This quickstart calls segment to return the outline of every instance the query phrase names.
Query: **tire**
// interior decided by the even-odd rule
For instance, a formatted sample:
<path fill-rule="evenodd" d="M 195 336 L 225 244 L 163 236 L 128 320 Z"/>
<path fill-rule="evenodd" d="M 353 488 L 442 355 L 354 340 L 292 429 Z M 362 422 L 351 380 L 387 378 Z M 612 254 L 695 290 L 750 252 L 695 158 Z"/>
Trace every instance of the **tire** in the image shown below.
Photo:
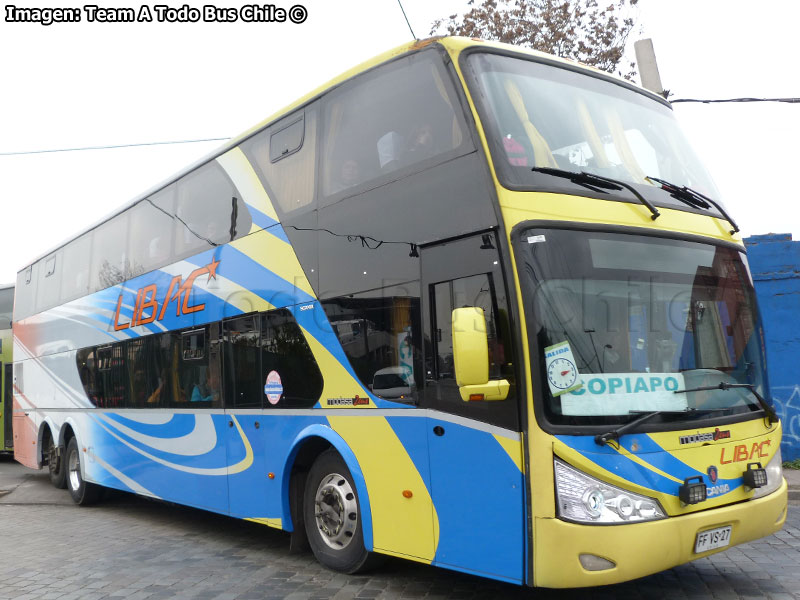
<path fill-rule="evenodd" d="M 74 502 L 79 505 L 87 505 L 95 503 L 100 497 L 102 491 L 101 487 L 83 480 L 81 473 L 81 467 L 80 456 L 77 438 L 73 437 L 69 441 L 63 462 L 66 479 L 66 486 Z"/>
<path fill-rule="evenodd" d="M 57 447 L 53 440 L 52 436 L 50 436 L 47 451 L 47 455 L 49 475 L 51 483 L 55 488 L 62 489 L 66 488 L 66 470 L 64 467 L 64 455 L 57 452 Z"/>
<path fill-rule="evenodd" d="M 363 542 L 362 527 L 362 518 L 358 496 L 350 471 L 338 453 L 331 449 L 321 454 L 312 465 L 307 477 L 303 501 L 305 528 L 309 544 L 317 560 L 324 566 L 335 571 L 352 574 L 366 570 L 374 565 L 373 554 L 367 551 Z"/>

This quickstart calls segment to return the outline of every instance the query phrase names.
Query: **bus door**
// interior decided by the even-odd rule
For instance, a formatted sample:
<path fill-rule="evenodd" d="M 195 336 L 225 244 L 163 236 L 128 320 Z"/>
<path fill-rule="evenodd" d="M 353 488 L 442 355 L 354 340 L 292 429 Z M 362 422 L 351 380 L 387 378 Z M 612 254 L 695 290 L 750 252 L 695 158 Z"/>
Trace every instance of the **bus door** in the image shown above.
<path fill-rule="evenodd" d="M 524 581 L 525 541 L 525 494 L 519 412 L 515 381 L 516 362 L 512 353 L 507 296 L 495 232 L 489 232 L 421 249 L 425 382 L 421 402 L 428 409 L 427 430 L 430 455 L 430 486 L 440 533 L 434 563 L 520 582 Z M 486 324 L 489 355 L 489 378 L 508 381 L 509 391 L 505 399 L 463 401 L 454 370 L 452 314 L 455 308 L 478 307 L 482 309 Z"/>
<path fill-rule="evenodd" d="M 8 363 L 4 365 L 1 363 L 3 370 L 3 401 L 2 405 L 4 440 L 4 449 L 11 449 L 13 445 L 12 441 L 13 437 L 12 428 L 13 404 L 13 391 L 12 387 L 13 383 L 12 364 Z"/>
<path fill-rule="evenodd" d="M 264 464 L 263 429 L 267 424 L 262 410 L 265 385 L 261 376 L 261 346 L 260 319 L 258 315 L 252 314 L 228 319 L 222 322 L 222 350 L 224 399 L 227 425 L 227 448 L 229 469 L 228 484 L 230 515 L 246 518 L 262 518 L 266 516 L 266 505 L 268 494 L 268 481 Z"/>

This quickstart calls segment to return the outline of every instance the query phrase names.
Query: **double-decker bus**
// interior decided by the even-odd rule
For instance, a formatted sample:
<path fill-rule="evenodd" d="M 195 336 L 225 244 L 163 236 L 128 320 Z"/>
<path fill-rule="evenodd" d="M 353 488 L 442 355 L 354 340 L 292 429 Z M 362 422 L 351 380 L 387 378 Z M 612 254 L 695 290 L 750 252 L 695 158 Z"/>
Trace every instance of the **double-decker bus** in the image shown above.
<path fill-rule="evenodd" d="M 319 561 L 333 569 L 354 574 L 385 554 L 529 586 L 571 587 L 609 584 L 653 573 L 779 531 L 787 515 L 787 487 L 781 472 L 781 426 L 769 402 L 762 331 L 743 243 L 710 178 L 682 134 L 667 101 L 630 83 L 569 61 L 501 44 L 445 37 L 406 44 L 350 70 L 25 267 L 17 280 L 14 325 L 16 459 L 33 468 L 46 465 L 79 505 L 97 500 L 103 488 L 114 488 L 246 519 L 291 532 L 291 545 L 309 544 Z"/>
<path fill-rule="evenodd" d="M 5 453 L 13 450 L 12 418 L 13 414 L 12 373 L 12 317 L 14 294 L 14 285 L 0 285 L 0 453 Z"/>

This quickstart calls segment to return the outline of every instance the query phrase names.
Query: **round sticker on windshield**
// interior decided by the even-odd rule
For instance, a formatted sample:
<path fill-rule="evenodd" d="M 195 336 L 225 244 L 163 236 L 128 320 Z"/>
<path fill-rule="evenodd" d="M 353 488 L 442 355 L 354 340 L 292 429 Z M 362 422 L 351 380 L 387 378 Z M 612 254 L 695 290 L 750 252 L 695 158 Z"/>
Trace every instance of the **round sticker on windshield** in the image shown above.
<path fill-rule="evenodd" d="M 545 348 L 546 373 L 550 392 L 555 397 L 578 389 L 583 386 L 570 345 L 567 341 L 556 344 Z"/>
<path fill-rule="evenodd" d="M 270 404 L 274 405 L 278 403 L 283 392 L 283 388 L 281 378 L 278 372 L 272 370 L 267 376 L 264 388 L 264 392 Z"/>
<path fill-rule="evenodd" d="M 577 380 L 577 368 L 571 361 L 565 358 L 556 358 L 549 364 L 547 373 L 549 382 L 552 386 L 560 390 L 565 390 L 573 387 Z"/>

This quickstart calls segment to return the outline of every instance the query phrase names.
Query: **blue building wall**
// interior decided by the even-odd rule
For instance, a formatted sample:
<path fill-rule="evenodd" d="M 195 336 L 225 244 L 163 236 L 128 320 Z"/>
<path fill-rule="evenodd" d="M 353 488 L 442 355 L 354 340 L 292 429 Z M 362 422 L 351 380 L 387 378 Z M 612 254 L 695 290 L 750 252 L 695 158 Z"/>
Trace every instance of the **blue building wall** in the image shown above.
<path fill-rule="evenodd" d="M 776 410 L 781 417 L 783 428 L 782 456 L 785 461 L 800 458 L 800 241 L 792 241 L 791 234 L 768 234 L 752 236 L 745 239 L 750 267 L 754 278 L 755 286 L 764 326 L 767 350 L 768 378 Z"/>

